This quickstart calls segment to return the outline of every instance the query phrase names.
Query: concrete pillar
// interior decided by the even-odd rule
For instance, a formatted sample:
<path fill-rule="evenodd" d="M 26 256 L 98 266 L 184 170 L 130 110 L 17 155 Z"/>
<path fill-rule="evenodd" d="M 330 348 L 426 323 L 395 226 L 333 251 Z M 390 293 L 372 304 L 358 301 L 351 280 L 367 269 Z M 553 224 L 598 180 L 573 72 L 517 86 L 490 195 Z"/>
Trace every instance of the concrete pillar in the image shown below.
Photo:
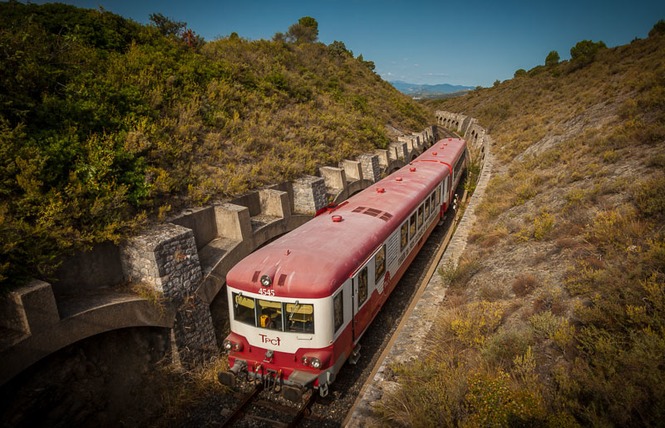
<path fill-rule="evenodd" d="M 349 160 L 345 160 L 341 163 L 348 181 L 357 181 L 363 179 L 363 173 L 361 163 L 358 161 Z"/>
<path fill-rule="evenodd" d="M 414 137 L 411 135 L 407 135 L 409 136 L 399 136 L 398 138 L 398 142 L 405 143 L 406 143 L 408 151 L 410 152 L 412 151 L 416 148 L 415 143 Z"/>
<path fill-rule="evenodd" d="M 378 149 L 374 152 L 378 158 L 379 163 L 380 167 L 386 168 L 388 166 L 389 162 L 389 150 L 385 149 Z"/>
<path fill-rule="evenodd" d="M 252 230 L 249 209 L 246 207 L 229 203 L 225 203 L 220 205 L 215 206 L 215 215 L 217 226 L 218 236 L 237 241 L 244 241 L 252 238 Z"/>
<path fill-rule="evenodd" d="M 318 211 L 328 205 L 326 186 L 324 179 L 322 177 L 306 176 L 298 179 L 293 182 L 294 200 L 294 212 L 304 214 L 314 215 Z"/>
<path fill-rule="evenodd" d="M 31 282 L 0 297 L 0 325 L 6 329 L 22 335 L 36 334 L 49 328 L 60 321 L 60 317 L 51 284 L 38 280 L 32 280 Z"/>
<path fill-rule="evenodd" d="M 406 143 L 402 142 L 395 143 L 391 143 L 389 146 L 389 159 L 394 160 L 402 160 L 408 162 L 408 149 Z"/>
<path fill-rule="evenodd" d="M 336 194 L 342 191 L 346 188 L 346 177 L 345 172 L 342 168 L 332 167 L 326 166 L 319 169 L 322 177 L 323 177 L 326 187 L 330 193 Z"/>
<path fill-rule="evenodd" d="M 291 215 L 290 203 L 287 192 L 271 189 L 259 190 L 259 195 L 261 208 L 261 212 L 266 215 L 288 219 Z"/>
<path fill-rule="evenodd" d="M 218 232 L 216 227 L 216 223 L 214 207 L 209 206 L 207 207 L 199 207 L 187 209 L 180 215 L 170 220 L 170 222 L 192 230 L 194 234 L 198 249 L 201 249 L 218 236 Z"/>

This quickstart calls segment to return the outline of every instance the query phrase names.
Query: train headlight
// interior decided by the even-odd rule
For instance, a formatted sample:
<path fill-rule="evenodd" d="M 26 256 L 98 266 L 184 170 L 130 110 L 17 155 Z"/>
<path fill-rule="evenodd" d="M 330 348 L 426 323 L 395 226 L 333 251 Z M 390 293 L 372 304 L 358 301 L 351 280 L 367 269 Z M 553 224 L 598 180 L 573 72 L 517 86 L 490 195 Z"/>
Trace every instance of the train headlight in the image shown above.
<path fill-rule="evenodd" d="M 268 275 L 262 275 L 260 279 L 261 284 L 265 287 L 269 287 L 272 283 L 272 278 Z"/>
<path fill-rule="evenodd" d="M 321 362 L 318 358 L 314 357 L 312 357 L 304 356 L 302 359 L 302 363 L 318 370 L 321 366 Z"/>
<path fill-rule="evenodd" d="M 227 351 L 234 351 L 238 352 L 242 350 L 243 348 L 242 343 L 237 343 L 232 341 L 228 339 L 225 339 L 223 343 L 223 348 Z"/>

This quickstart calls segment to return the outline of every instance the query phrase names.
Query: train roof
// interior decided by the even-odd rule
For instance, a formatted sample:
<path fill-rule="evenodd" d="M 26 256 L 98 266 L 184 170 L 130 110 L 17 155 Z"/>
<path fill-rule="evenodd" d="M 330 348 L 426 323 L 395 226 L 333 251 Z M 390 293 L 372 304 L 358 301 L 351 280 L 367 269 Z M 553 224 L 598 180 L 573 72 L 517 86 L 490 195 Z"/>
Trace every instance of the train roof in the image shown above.
<path fill-rule="evenodd" d="M 320 298 L 331 295 L 339 286 L 354 273 L 357 269 L 408 217 L 445 177 L 452 173 L 452 167 L 466 148 L 462 139 L 445 139 L 439 141 L 408 165 L 346 200 L 335 209 L 314 218 L 303 225 L 244 258 L 228 272 L 226 280 L 230 287 L 249 292 L 258 292 L 261 287 L 259 278 L 266 273 L 273 278 L 272 288 L 278 297 Z"/>

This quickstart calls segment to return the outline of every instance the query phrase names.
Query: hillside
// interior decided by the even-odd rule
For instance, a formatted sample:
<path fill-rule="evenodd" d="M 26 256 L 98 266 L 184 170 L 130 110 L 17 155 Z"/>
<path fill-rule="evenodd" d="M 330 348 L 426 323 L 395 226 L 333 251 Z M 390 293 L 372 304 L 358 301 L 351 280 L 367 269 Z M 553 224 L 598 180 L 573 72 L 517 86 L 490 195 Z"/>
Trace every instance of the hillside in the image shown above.
<path fill-rule="evenodd" d="M 299 33 L 275 35 L 275 41 L 247 41 L 235 35 L 206 43 L 184 24 L 155 14 L 151 25 L 144 26 L 102 10 L 86 10 L 60 4 L 35 5 L 12 1 L 0 3 L 0 195 L 0 291 L 35 276 L 46 280 L 63 256 L 106 240 L 118 241 L 149 220 L 159 220 L 175 209 L 225 199 L 271 183 L 276 183 L 317 172 L 317 168 L 384 146 L 395 138 L 394 132 L 416 132 L 436 121 L 431 113 L 380 79 L 373 71 L 373 64 L 353 55 L 339 40 L 327 46 L 316 41 L 318 23 Z M 306 40 L 293 35 L 309 35 Z"/>
<path fill-rule="evenodd" d="M 438 420 L 442 426 L 660 426 L 665 417 L 665 165 L 665 21 L 658 22 L 647 39 L 610 49 L 600 45 L 566 62 L 519 71 L 513 79 L 452 99 L 426 103 L 432 108 L 468 114 L 489 130 L 493 139 L 494 169 L 466 250 L 458 266 L 442 268 L 440 272 L 449 287 L 427 355 L 409 367 L 393 367 L 402 389 L 383 401 L 383 418 L 403 426 L 429 426 L 427 421 Z M 582 43 L 575 47 L 588 47 L 594 44 Z"/>

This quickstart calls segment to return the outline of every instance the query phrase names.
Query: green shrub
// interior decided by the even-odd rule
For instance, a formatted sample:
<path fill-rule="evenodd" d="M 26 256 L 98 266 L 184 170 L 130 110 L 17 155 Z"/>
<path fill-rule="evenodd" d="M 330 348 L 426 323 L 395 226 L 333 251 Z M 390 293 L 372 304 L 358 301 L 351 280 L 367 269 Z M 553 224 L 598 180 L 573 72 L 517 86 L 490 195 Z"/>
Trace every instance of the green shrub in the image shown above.
<path fill-rule="evenodd" d="M 456 266 L 449 264 L 439 267 L 438 272 L 443 279 L 446 286 L 453 288 L 459 288 L 465 285 L 481 268 L 480 262 L 476 259 L 461 259 Z"/>
<path fill-rule="evenodd" d="M 490 363 L 492 367 L 501 367 L 508 369 L 515 358 L 520 355 L 526 352 L 529 347 L 533 342 L 533 337 L 532 330 L 526 326 L 520 325 L 519 326 L 513 325 L 507 326 L 503 325 L 495 333 L 489 336 L 483 345 L 481 352 L 484 361 Z"/>
<path fill-rule="evenodd" d="M 469 389 L 465 398 L 469 414 L 464 425 L 473 426 L 493 426 L 498 427 L 521 426 L 532 426 L 543 425 L 546 414 L 542 397 L 537 388 L 533 385 L 514 387 L 509 375 L 502 371 L 489 373 L 483 372 L 471 373 L 469 381 Z"/>
<path fill-rule="evenodd" d="M 654 218 L 656 220 L 665 219 L 665 175 L 657 178 L 653 178 L 642 182 L 639 182 L 633 187 L 632 192 L 635 203 L 642 216 Z"/>
<path fill-rule="evenodd" d="M 458 310 L 449 320 L 449 328 L 458 340 L 468 346 L 476 346 L 483 345 L 487 339 L 500 325 L 506 309 L 506 303 L 502 302 L 495 302 L 479 301 L 477 302 L 472 302 Z"/>
<path fill-rule="evenodd" d="M 542 240 L 548 237 L 552 231 L 554 227 L 555 223 L 555 216 L 547 212 L 543 212 L 534 219 L 534 238 L 537 240 Z"/>
<path fill-rule="evenodd" d="M 0 81 L 0 192 L 3 198 L 1 236 L 7 239 L 0 255 L 0 289 L 10 280 L 16 285 L 31 275 L 48 280 L 62 258 L 106 240 L 119 241 L 146 220 L 160 217 L 160 207 L 171 206 L 175 209 L 225 199 L 265 185 L 315 173 L 317 167 L 387 146 L 386 124 L 407 132 L 421 129 L 435 121 L 430 112 L 383 81 L 368 68 L 371 64 L 341 53 L 339 44 L 332 48 L 313 42 L 319 29 L 315 20 L 305 17 L 292 27 L 293 44 L 277 41 L 246 41 L 234 35 L 207 43 L 186 29 L 186 24 L 153 13 L 154 25 L 143 26 L 113 14 L 55 4 L 36 5 L 13 2 L 0 2 L 0 31 L 2 74 Z"/>
<path fill-rule="evenodd" d="M 416 360 L 408 365 L 392 367 L 401 386 L 393 391 L 387 392 L 377 404 L 377 409 L 381 419 L 392 425 L 415 427 L 425 427 L 456 426 L 462 418 L 464 413 L 463 400 L 467 387 L 467 368 L 451 355 L 441 353 L 437 359 L 426 364 L 420 360 Z"/>

